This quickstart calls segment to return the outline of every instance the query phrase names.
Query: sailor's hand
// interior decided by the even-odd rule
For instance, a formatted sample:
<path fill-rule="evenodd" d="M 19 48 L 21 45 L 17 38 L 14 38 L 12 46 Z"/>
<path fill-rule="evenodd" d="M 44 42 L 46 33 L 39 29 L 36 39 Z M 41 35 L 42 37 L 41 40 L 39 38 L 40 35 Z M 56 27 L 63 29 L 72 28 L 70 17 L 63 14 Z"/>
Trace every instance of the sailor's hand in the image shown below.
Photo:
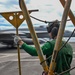
<path fill-rule="evenodd" d="M 14 39 L 14 43 L 17 44 L 19 44 L 20 40 L 21 42 L 22 40 L 19 36 L 15 35 Z"/>

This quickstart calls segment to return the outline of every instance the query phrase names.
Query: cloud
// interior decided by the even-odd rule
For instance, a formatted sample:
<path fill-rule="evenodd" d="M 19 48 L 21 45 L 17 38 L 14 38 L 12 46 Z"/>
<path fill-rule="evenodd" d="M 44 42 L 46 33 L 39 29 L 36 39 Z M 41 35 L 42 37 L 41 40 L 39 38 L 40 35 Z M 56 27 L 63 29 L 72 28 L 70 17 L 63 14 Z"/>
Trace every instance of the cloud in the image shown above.
<path fill-rule="evenodd" d="M 4 9 L 6 11 L 10 11 L 12 10 L 15 11 L 13 10 L 17 8 L 15 7 L 14 9 L 14 6 L 16 6 L 18 7 L 18 0 L 2 0 L 4 1 L 0 0 L 0 12 L 4 12 Z"/>
<path fill-rule="evenodd" d="M 0 0 L 0 3 L 4 3 L 8 2 L 8 0 Z"/>
<path fill-rule="evenodd" d="M 44 20 L 48 21 L 46 20 L 51 21 L 57 19 L 61 20 L 64 9 L 59 0 L 24 0 L 29 11 L 30 8 L 30 10 L 33 9 L 39 9 L 39 12 L 35 12 L 31 13 L 31 15 L 40 19 Z M 17 11 L 21 10 L 19 6 L 19 0 L 0 0 L 0 12 L 4 12 L 7 11 L 5 12 L 13 11 Z M 74 5 L 75 1 L 75 0 L 72 0 L 71 7 L 71 8 L 73 12 L 74 14 L 75 12 L 75 3 Z M 41 23 L 37 21 L 32 19 L 34 24 L 38 24 L 36 23 L 40 24 L 41 24 Z M 9 24 L 5 21 L 3 21 L 4 20 L 0 17 L 0 22 L 1 24 L 2 20 L 4 24 L 5 23 Z"/>

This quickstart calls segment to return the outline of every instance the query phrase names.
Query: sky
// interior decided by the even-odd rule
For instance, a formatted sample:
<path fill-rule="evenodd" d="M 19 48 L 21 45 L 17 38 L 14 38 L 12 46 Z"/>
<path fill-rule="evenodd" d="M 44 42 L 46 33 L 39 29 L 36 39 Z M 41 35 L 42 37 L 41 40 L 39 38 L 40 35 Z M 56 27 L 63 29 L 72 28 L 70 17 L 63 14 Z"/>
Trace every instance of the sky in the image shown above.
<path fill-rule="evenodd" d="M 37 18 L 46 21 L 44 20 L 49 21 L 57 20 L 55 19 L 61 20 L 64 8 L 62 6 L 59 0 L 24 0 L 26 4 L 28 10 L 38 9 L 40 11 L 31 13 L 31 16 L 33 16 Z M 8 11 L 6 12 L 15 11 L 20 11 L 21 10 L 19 6 L 19 0 L 0 0 L 0 12 L 4 12 Z M 75 0 L 72 0 L 71 7 L 70 7 L 74 15 L 75 13 Z M 3 24 L 8 25 L 9 24 L 1 15 L 0 17 L 0 24 Z M 45 24 L 36 20 L 32 19 L 31 19 L 33 24 L 36 25 L 37 24 L 41 25 L 45 25 Z M 66 25 L 70 26 L 73 25 L 71 21 L 66 23 L 68 24 Z M 24 21 L 23 24 L 25 23 Z"/>

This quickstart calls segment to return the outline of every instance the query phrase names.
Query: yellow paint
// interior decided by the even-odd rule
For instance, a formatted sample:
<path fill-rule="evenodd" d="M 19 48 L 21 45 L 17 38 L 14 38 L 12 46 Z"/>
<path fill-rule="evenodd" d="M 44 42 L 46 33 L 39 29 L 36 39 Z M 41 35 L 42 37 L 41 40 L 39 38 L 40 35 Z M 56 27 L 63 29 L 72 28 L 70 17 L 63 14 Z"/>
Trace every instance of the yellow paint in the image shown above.
<path fill-rule="evenodd" d="M 15 12 L 6 12 L 0 13 L 4 18 L 16 28 L 18 28 L 22 23 L 25 19 L 23 15 L 22 11 L 19 11 Z M 28 11 L 30 15 L 31 12 L 39 11 L 37 10 L 30 10 Z"/>
<path fill-rule="evenodd" d="M 2 16 L 9 22 L 16 28 L 18 28 L 25 19 L 24 20 L 23 14 L 20 10 L 19 12 L 9 12 L 1 13 Z"/>
<path fill-rule="evenodd" d="M 39 59 L 40 59 L 40 62 L 44 61 L 44 58 L 42 50 L 41 50 L 39 42 L 36 34 L 31 20 L 29 15 L 25 2 L 24 4 L 24 0 L 19 0 L 19 3 L 24 15 L 24 16 L 26 19 L 27 24 L 30 31 L 30 33 L 32 37 L 33 41 L 37 51 Z M 42 65 L 44 71 L 47 72 L 48 72 L 48 67 L 46 62 L 45 61 Z"/>

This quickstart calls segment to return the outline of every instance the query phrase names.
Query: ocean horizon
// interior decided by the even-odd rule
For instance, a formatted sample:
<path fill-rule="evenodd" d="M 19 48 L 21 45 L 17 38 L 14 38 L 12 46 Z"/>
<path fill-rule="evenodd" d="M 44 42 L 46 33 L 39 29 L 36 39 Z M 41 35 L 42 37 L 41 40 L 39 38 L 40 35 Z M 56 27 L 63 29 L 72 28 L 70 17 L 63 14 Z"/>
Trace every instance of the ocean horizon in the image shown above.
<path fill-rule="evenodd" d="M 0 30 L 12 29 L 16 28 L 12 25 L 10 24 L 0 24 Z M 66 25 L 65 28 L 65 30 L 73 31 L 75 29 L 74 25 L 70 24 L 71 25 Z M 38 23 L 33 23 L 33 27 L 36 27 L 43 26 L 45 27 L 49 24 L 41 23 L 36 24 Z M 28 28 L 27 24 L 26 23 L 21 25 L 20 24 L 19 28 Z"/>

